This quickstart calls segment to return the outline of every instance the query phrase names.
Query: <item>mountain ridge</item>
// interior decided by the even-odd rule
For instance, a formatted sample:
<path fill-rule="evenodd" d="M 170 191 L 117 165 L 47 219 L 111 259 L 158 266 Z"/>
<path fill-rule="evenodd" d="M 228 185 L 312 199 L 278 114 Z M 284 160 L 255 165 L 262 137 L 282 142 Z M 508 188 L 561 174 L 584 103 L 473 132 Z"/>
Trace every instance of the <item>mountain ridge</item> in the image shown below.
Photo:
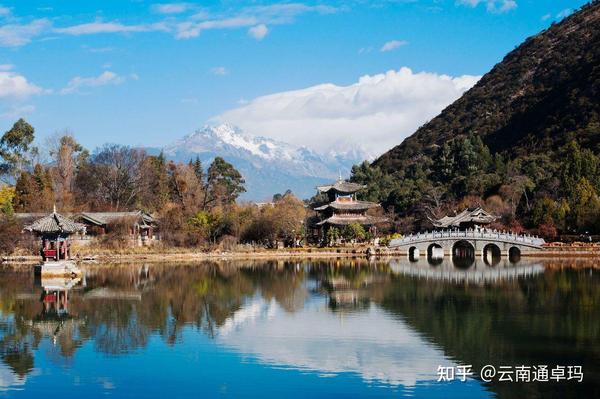
<path fill-rule="evenodd" d="M 217 156 L 221 156 L 239 170 L 245 179 L 247 191 L 241 198 L 247 200 L 269 200 L 273 194 L 284 192 L 289 189 L 301 198 L 311 197 L 315 192 L 315 186 L 336 179 L 343 172 L 348 174 L 352 166 L 367 156 L 364 152 L 354 149 L 337 153 L 331 151 L 326 154 L 321 154 L 305 146 L 298 146 L 261 136 L 250 134 L 231 124 L 224 123 L 217 125 L 207 125 L 175 141 L 162 149 L 167 158 L 175 161 L 186 162 L 198 156 L 205 166 Z M 152 149 L 151 152 L 158 153 L 160 149 Z"/>
<path fill-rule="evenodd" d="M 593 1 L 560 22 L 527 39 L 482 77 L 476 85 L 401 143 L 375 160 L 373 164 L 388 172 L 410 165 L 415 158 L 434 153 L 444 142 L 462 135 L 475 134 L 480 136 L 493 153 L 500 152 L 511 158 L 532 150 L 555 149 L 567 141 L 556 137 L 565 131 L 579 133 L 583 130 L 594 130 L 593 134 L 583 137 L 582 145 L 593 146 L 596 153 L 600 151 L 599 105 L 596 99 L 600 96 L 598 60 L 600 56 L 600 2 Z M 572 115 L 580 116 L 582 120 L 573 120 Z"/>

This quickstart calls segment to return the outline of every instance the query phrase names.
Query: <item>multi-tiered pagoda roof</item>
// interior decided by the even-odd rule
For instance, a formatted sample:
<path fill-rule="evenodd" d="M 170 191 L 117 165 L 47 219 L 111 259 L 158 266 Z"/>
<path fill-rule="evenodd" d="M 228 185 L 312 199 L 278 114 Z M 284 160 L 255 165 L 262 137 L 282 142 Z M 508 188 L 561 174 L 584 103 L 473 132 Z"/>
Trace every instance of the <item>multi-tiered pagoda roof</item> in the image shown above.
<path fill-rule="evenodd" d="M 325 225 L 344 226 L 356 223 L 366 226 L 372 226 L 387 221 L 387 219 L 366 214 L 368 210 L 380 207 L 378 203 L 356 200 L 356 193 L 367 187 L 360 184 L 345 181 L 341 179 L 331 184 L 327 185 L 318 186 L 317 190 L 321 193 L 327 194 L 329 202 L 313 209 L 319 214 L 320 220 L 316 225 L 321 226 Z"/>

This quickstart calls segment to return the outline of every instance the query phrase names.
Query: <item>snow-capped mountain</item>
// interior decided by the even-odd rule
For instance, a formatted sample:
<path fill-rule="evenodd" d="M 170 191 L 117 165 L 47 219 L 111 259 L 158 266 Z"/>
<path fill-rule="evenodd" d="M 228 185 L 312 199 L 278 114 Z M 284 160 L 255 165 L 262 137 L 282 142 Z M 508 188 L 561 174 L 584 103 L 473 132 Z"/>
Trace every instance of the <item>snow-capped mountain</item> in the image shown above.
<path fill-rule="evenodd" d="M 290 144 L 263 137 L 251 135 L 234 126 L 226 124 L 215 126 L 206 126 L 186 136 L 163 149 L 165 155 L 170 159 L 186 162 L 198 155 L 206 166 L 216 156 L 220 156 L 240 170 L 246 181 L 247 192 L 243 198 L 250 200 L 263 200 L 271 198 L 273 194 L 290 189 L 301 198 L 308 198 L 314 194 L 316 185 L 336 179 L 340 173 L 344 176 L 349 175 L 352 165 L 369 158 L 365 153 L 355 148 L 331 151 L 326 154 L 320 154 L 305 146 L 297 147 Z"/>

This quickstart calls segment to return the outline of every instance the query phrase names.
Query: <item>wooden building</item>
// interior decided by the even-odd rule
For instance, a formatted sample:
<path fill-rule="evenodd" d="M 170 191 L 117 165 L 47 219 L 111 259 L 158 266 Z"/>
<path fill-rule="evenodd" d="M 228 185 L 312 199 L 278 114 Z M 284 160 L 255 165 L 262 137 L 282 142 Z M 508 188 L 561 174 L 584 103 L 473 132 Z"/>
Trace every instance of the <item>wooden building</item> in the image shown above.
<path fill-rule="evenodd" d="M 78 233 L 73 236 L 73 240 L 80 244 L 85 244 L 96 238 L 101 237 L 106 234 L 119 223 L 126 223 L 129 232 L 130 240 L 134 243 L 140 245 L 145 245 L 160 239 L 157 222 L 152 216 L 142 211 L 118 212 L 89 212 L 70 213 L 65 215 L 85 227 L 84 231 Z M 15 213 L 16 218 L 27 224 L 31 223 L 35 220 L 45 216 L 43 213 Z"/>
<path fill-rule="evenodd" d="M 75 222 L 57 213 L 55 208 L 52 213 L 43 217 L 24 227 L 24 230 L 32 233 L 41 239 L 41 255 L 44 262 L 51 260 L 58 261 L 70 259 L 70 245 L 69 236 L 76 234 L 85 234 L 85 226 Z"/>
<path fill-rule="evenodd" d="M 140 241 L 144 243 L 158 239 L 157 230 L 157 224 L 154 218 L 150 215 L 141 211 L 132 211 L 130 212 L 82 212 L 75 215 L 74 219 L 86 226 L 87 235 L 91 237 L 101 236 L 107 233 L 112 225 L 119 223 L 125 223 L 128 227 L 130 236 L 132 239 Z"/>
<path fill-rule="evenodd" d="M 470 208 L 466 209 L 459 213 L 453 216 L 445 216 L 440 219 L 430 219 L 431 223 L 437 228 L 444 229 L 456 229 L 465 230 L 488 225 L 492 223 L 498 219 L 498 217 L 490 213 L 478 206 L 479 207 Z"/>
<path fill-rule="evenodd" d="M 319 193 L 323 193 L 327 195 L 328 202 L 322 205 L 312 208 L 317 212 L 318 220 L 314 225 L 320 238 L 323 239 L 328 228 L 333 227 L 342 228 L 351 224 L 358 223 L 375 234 L 377 226 L 388 221 L 385 217 L 369 215 L 368 211 L 380 207 L 379 204 L 371 202 L 358 200 L 356 194 L 367 186 L 345 181 L 341 179 L 331 184 L 316 187 Z"/>

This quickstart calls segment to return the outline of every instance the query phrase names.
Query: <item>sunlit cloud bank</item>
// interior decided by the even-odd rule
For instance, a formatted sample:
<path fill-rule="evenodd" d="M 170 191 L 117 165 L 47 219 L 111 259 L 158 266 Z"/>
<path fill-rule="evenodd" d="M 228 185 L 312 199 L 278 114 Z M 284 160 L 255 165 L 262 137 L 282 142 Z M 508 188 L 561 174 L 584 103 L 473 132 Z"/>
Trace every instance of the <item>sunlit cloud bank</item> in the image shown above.
<path fill-rule="evenodd" d="M 338 147 L 359 146 L 376 156 L 397 144 L 459 97 L 479 80 L 480 76 L 465 75 L 456 77 L 441 74 L 425 72 L 414 73 L 411 69 L 404 67 L 396 71 L 392 70 L 382 74 L 361 76 L 356 83 L 346 86 L 331 84 L 322 84 L 298 90 L 287 91 L 259 97 L 237 108 L 225 112 L 213 118 L 213 122 L 226 122 L 234 124 L 251 133 L 270 137 L 298 145 L 307 145 L 319 151 L 327 151 Z"/>

